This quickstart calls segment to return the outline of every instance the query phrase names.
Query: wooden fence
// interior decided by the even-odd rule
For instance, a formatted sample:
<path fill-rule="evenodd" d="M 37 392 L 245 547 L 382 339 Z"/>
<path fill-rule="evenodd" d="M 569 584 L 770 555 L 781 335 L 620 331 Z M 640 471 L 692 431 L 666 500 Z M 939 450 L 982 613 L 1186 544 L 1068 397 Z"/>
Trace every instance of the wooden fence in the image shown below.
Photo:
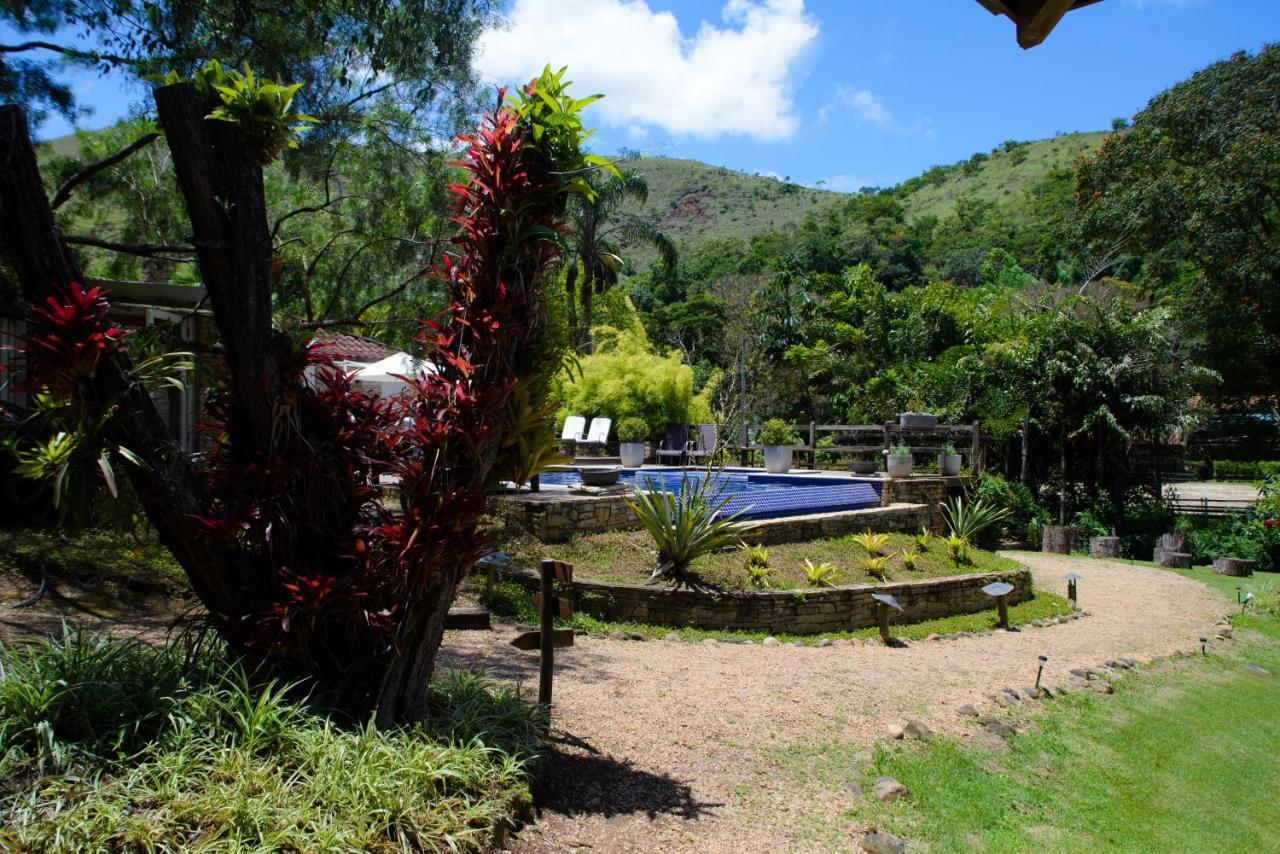
<path fill-rule="evenodd" d="M 815 468 L 819 453 L 864 455 L 879 459 L 894 445 L 908 445 L 913 454 L 939 454 L 944 445 L 951 444 L 975 474 L 985 468 L 986 441 L 978 423 L 959 425 L 937 425 L 933 427 L 904 427 L 895 422 L 873 425 L 821 424 L 811 422 L 791 425 L 803 442 L 794 449 L 807 463 L 809 468 Z M 762 447 L 755 438 L 763 424 L 743 425 L 739 430 L 737 449 L 742 466 L 750 465 Z M 825 438 L 846 440 L 839 443 L 821 444 Z"/>

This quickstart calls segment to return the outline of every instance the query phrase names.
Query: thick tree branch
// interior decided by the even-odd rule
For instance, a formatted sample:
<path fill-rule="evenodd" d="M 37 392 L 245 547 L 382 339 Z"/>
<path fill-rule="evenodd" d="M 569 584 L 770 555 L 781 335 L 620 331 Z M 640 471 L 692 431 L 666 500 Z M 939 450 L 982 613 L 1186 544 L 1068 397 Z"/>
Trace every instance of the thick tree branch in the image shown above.
<path fill-rule="evenodd" d="M 51 209 L 56 210 L 67 201 L 74 189 L 100 172 L 119 163 L 159 138 L 159 132 L 152 132 L 145 135 L 114 154 L 86 166 L 71 176 L 60 186 L 50 204 Z"/>
<path fill-rule="evenodd" d="M 92 62 L 106 62 L 123 65 L 135 65 L 139 64 L 137 60 L 117 55 L 91 51 L 85 51 L 49 42 L 37 40 L 31 40 L 17 44 L 7 45 L 0 44 L 0 53 L 9 53 L 24 52 L 32 50 L 44 50 L 59 53 L 70 58 L 84 60 Z"/>
<path fill-rule="evenodd" d="M 171 261 L 180 262 L 192 260 L 188 258 L 180 258 L 166 257 L 165 253 L 178 253 L 193 254 L 197 251 L 195 246 L 180 244 L 126 244 L 88 236 L 78 235 L 68 235 L 63 238 L 69 244 L 89 246 L 142 257 L 156 257 Z"/>

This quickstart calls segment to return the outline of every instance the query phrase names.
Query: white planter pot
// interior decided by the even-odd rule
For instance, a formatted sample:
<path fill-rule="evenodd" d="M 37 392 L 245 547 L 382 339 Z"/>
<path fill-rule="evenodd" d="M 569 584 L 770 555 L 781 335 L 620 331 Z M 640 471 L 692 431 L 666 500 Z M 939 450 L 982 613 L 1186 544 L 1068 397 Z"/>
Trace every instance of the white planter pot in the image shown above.
<path fill-rule="evenodd" d="M 937 462 L 939 471 L 942 476 L 955 476 L 959 474 L 962 460 L 962 456 L 958 454 L 951 455 L 937 454 Z"/>
<path fill-rule="evenodd" d="M 792 454 L 793 450 L 791 446 L 765 446 L 763 452 L 766 471 L 772 474 L 784 474 L 788 472 L 792 462 Z"/>
<path fill-rule="evenodd" d="M 909 477 L 912 470 L 913 458 L 909 455 L 888 455 L 886 459 L 887 471 L 890 478 L 902 478 Z"/>
<path fill-rule="evenodd" d="M 619 444 L 619 452 L 621 463 L 625 468 L 640 468 L 643 464 L 646 448 L 645 442 L 625 442 Z"/>

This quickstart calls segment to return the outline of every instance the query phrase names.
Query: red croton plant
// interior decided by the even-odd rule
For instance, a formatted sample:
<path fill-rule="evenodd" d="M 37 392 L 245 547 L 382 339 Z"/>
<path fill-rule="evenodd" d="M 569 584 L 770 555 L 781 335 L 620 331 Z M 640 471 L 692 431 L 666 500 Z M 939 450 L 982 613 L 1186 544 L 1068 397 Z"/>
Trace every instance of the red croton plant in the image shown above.
<path fill-rule="evenodd" d="M 142 459 L 130 478 L 160 536 L 186 571 L 219 633 L 266 676 L 301 682 L 320 701 L 361 718 L 373 711 L 380 726 L 426 717 L 427 691 L 448 610 L 460 580 L 486 547 L 478 526 L 489 494 L 504 480 L 530 475 L 551 434 L 546 390 L 563 357 L 544 315 L 543 282 L 559 254 L 566 195 L 583 189 L 582 172 L 600 163 L 581 153 L 580 109 L 592 100 L 568 98 L 561 75 L 547 71 L 511 101 L 503 97 L 466 144 L 465 181 L 454 186 L 455 248 L 431 274 L 451 296 L 443 316 L 423 324 L 417 339 L 434 369 L 395 401 L 367 396 L 313 343 L 296 342 L 270 326 L 270 242 L 261 183 L 261 155 L 209 115 L 208 95 L 185 83 L 161 87 L 155 97 L 189 213 L 200 265 L 226 353 L 226 381 L 210 402 L 216 436 L 204 463 L 196 469 L 168 439 L 145 389 L 133 388 L 127 353 L 109 323 L 105 294 L 79 287 L 79 269 L 54 228 L 20 110 L 0 107 L 0 158 L 15 168 L 0 169 L 0 239 L 29 300 L 41 306 L 24 350 L 34 377 L 126 415 L 111 418 L 112 437 Z M 383 477 L 398 482 L 398 507 L 393 513 L 377 485 Z"/>

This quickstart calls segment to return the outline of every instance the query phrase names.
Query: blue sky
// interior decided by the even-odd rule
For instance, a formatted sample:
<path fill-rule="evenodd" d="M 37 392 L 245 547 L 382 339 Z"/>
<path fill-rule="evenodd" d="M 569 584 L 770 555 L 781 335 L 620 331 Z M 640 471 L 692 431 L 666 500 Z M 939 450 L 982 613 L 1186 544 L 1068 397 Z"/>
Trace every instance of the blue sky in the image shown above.
<path fill-rule="evenodd" d="M 581 92 L 602 91 L 607 97 L 587 117 L 599 128 L 594 147 L 608 153 L 624 146 L 655 154 L 697 158 L 711 163 L 841 189 L 893 184 L 937 163 L 950 163 L 1009 139 L 1037 139 L 1062 131 L 1103 129 L 1113 117 L 1133 115 L 1157 92 L 1217 59 L 1280 39 L 1280 0 L 1108 0 L 1069 14 L 1044 44 L 1026 52 L 1016 46 L 1012 24 L 969 0 L 697 0 L 510 0 L 507 26 L 485 35 L 478 65 L 484 76 L 499 83 L 526 79 L 545 63 L 568 64 Z M 119 80 L 78 73 L 73 82 L 83 101 L 96 109 L 85 125 L 99 126 L 119 116 L 137 92 L 122 91 Z M 61 120 L 50 120 L 42 136 L 66 132 Z"/>

